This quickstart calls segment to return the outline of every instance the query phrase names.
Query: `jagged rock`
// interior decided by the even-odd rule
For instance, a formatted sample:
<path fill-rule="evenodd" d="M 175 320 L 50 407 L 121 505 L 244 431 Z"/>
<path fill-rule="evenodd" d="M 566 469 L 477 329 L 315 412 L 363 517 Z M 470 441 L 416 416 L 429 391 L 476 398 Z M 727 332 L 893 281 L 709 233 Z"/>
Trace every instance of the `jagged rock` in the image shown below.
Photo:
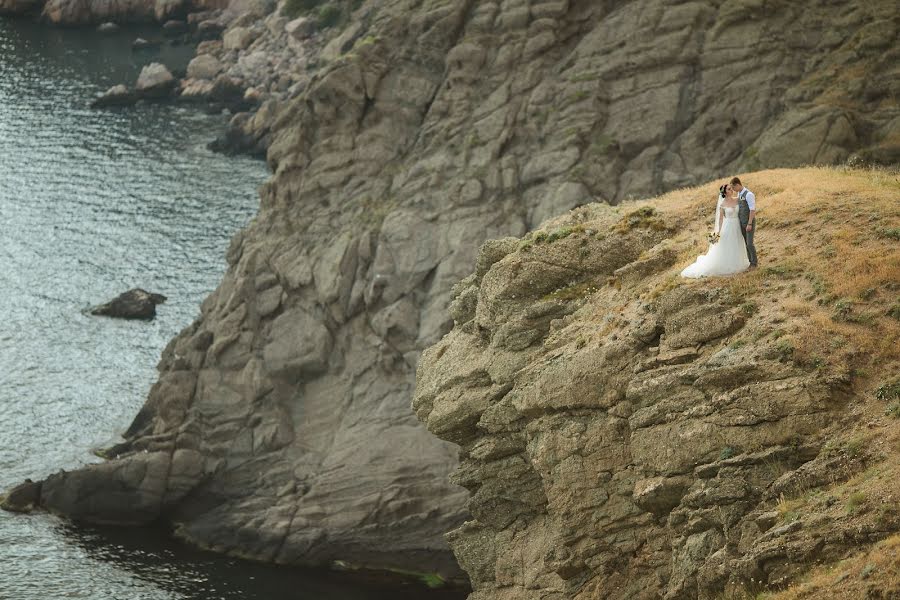
<path fill-rule="evenodd" d="M 0 508 L 7 511 L 28 513 L 40 505 L 40 497 L 42 486 L 42 482 L 36 483 L 27 478 L 23 483 L 16 486 L 9 491 L 0 503 Z"/>
<path fill-rule="evenodd" d="M 251 28 L 240 27 L 234 27 L 228 30 L 223 37 L 223 42 L 225 50 L 241 50 L 247 47 L 256 38 L 256 34 Z"/>
<path fill-rule="evenodd" d="M 317 27 L 314 19 L 307 17 L 299 17 L 285 24 L 284 29 L 288 35 L 298 40 L 303 40 L 315 33 Z"/>
<path fill-rule="evenodd" d="M 137 98 L 133 91 L 123 84 L 119 84 L 111 88 L 96 98 L 91 104 L 91 108 L 97 108 L 117 106 L 126 106 L 134 104 Z"/>
<path fill-rule="evenodd" d="M 687 477 L 656 477 L 637 481 L 634 486 L 633 495 L 635 503 L 641 508 L 658 516 L 666 515 L 675 507 L 679 505 L 685 493 L 691 482 Z"/>
<path fill-rule="evenodd" d="M 200 79 L 213 80 L 222 71 L 223 67 L 220 61 L 214 56 L 207 54 L 200 54 L 189 62 L 187 69 L 187 77 Z"/>
<path fill-rule="evenodd" d="M 163 65 L 159 63 L 151 63 L 143 68 L 140 73 L 135 86 L 135 93 L 142 98 L 161 98 L 169 95 L 176 84 L 176 80 L 169 70 Z"/>
<path fill-rule="evenodd" d="M 153 319 L 156 314 L 156 305 L 166 301 L 166 297 L 160 294 L 151 293 L 137 288 L 123 293 L 107 303 L 93 308 L 89 311 L 92 315 L 105 316 L 127 319 Z"/>
<path fill-rule="evenodd" d="M 215 40 L 220 37 L 221 33 L 225 30 L 225 26 L 217 20 L 207 19 L 198 23 L 196 30 L 196 35 L 199 40 Z"/>

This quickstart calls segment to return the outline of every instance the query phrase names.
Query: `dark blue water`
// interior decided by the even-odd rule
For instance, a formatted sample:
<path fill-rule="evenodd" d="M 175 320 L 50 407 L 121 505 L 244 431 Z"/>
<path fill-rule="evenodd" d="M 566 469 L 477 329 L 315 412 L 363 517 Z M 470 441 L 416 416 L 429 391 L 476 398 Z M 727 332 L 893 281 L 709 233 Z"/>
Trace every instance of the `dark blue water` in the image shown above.
<path fill-rule="evenodd" d="M 0 490 L 30 477 L 41 478 L 60 468 L 70 469 L 97 459 L 90 452 L 117 440 L 141 405 L 155 377 L 155 365 L 166 343 L 198 315 L 200 302 L 215 288 L 225 268 L 224 255 L 230 236 L 251 219 L 257 208 L 257 187 L 267 176 L 263 162 L 215 155 L 204 147 L 222 128 L 226 119 L 172 106 L 144 106 L 118 111 L 89 110 L 90 98 L 118 82 L 133 83 L 143 63 L 162 60 L 172 68 L 184 67 L 192 49 L 165 47 L 160 54 L 132 54 L 130 46 L 135 30 L 108 37 L 85 31 L 51 30 L 24 21 L 0 21 Z M 301 600 L 458 597 L 409 585 L 393 589 L 338 573 L 318 573 L 256 565 L 190 550 L 153 531 L 80 529 L 47 514 L 19 516 L 0 511 L 0 598 L 31 599 L 63 598 L 118 599 L 245 598 Z M 82 311 L 136 285 L 169 297 L 153 322 L 126 322 L 86 316 Z"/>

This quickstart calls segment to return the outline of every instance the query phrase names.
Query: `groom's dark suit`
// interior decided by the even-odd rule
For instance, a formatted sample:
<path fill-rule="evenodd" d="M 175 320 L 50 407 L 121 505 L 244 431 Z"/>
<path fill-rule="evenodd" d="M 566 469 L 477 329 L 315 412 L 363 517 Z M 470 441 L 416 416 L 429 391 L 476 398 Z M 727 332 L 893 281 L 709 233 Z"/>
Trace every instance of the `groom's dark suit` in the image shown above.
<path fill-rule="evenodd" d="M 756 226 L 756 219 L 750 232 L 746 229 L 749 222 L 750 211 L 755 209 L 755 196 L 747 188 L 743 188 L 739 194 L 738 213 L 740 228 L 746 244 L 748 260 L 752 266 L 757 266 L 757 257 L 753 239 Z"/>

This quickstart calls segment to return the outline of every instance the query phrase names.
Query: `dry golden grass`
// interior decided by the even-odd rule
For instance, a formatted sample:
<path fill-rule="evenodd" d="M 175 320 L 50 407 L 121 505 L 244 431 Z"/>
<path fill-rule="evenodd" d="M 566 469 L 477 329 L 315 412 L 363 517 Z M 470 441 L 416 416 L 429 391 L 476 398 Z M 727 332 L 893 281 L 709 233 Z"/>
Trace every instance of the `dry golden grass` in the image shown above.
<path fill-rule="evenodd" d="M 900 201 L 900 174 L 897 170 L 830 168 L 815 168 L 770 170 L 741 175 L 742 181 L 756 193 L 758 205 L 756 242 L 761 268 L 729 278 L 716 278 L 686 285 L 714 285 L 726 287 L 734 297 L 785 312 L 789 321 L 785 325 L 797 359 L 857 369 L 894 362 L 900 369 L 900 320 L 889 314 L 900 298 Z M 658 210 L 683 224 L 681 234 L 675 239 L 681 243 L 679 270 L 705 249 L 705 234 L 710 228 L 718 188 L 727 178 L 699 187 L 679 190 L 662 196 L 652 202 Z"/>
<path fill-rule="evenodd" d="M 725 179 L 697 187 L 675 191 L 652 200 L 612 207 L 585 208 L 583 218 L 599 231 L 664 224 L 671 237 L 664 242 L 676 252 L 676 264 L 636 283 L 624 284 L 614 277 L 611 285 L 602 286 L 583 309 L 582 322 L 597 324 L 603 334 L 638 316 L 638 308 L 683 285 L 720 293 L 747 319 L 738 334 L 718 342 L 734 348 L 757 343 L 766 347 L 766 356 L 850 385 L 838 387 L 847 410 L 833 424 L 823 424 L 823 451 L 828 458 L 833 451 L 848 469 L 865 469 L 845 482 L 837 473 L 832 484 L 803 489 L 765 508 L 777 511 L 782 521 L 802 521 L 799 535 L 814 543 L 838 532 L 870 532 L 860 543 L 859 554 L 836 564 L 796 565 L 798 573 L 815 565 L 799 583 L 784 591 L 734 589 L 720 597 L 729 600 L 769 600 L 873 598 L 900 598 L 900 535 L 888 536 L 900 528 L 900 378 L 900 172 L 894 170 L 829 168 L 809 168 L 792 170 L 768 170 L 740 176 L 756 194 L 759 209 L 756 242 L 761 268 L 732 276 L 690 280 L 679 277 L 681 270 L 707 249 L 706 235 L 711 228 L 718 187 Z M 831 561 L 844 555 L 825 553 L 819 559 Z M 582 328 L 576 335 L 587 338 L 590 334 Z M 560 331 L 560 339 L 572 340 Z"/>
<path fill-rule="evenodd" d="M 598 321 L 613 312 L 607 309 L 613 298 L 638 297 L 649 303 L 680 285 L 724 289 L 748 320 L 737 337 L 743 343 L 769 343 L 786 359 L 805 369 L 821 371 L 824 376 L 837 375 L 850 381 L 848 419 L 826 432 L 827 445 L 849 460 L 865 461 L 866 470 L 845 482 L 804 491 L 793 497 L 782 497 L 773 507 L 783 521 L 804 520 L 803 535 L 828 536 L 831 529 L 881 531 L 881 537 L 897 530 L 900 519 L 900 419 L 895 416 L 900 399 L 882 400 L 875 391 L 882 385 L 896 383 L 900 367 L 900 172 L 893 170 L 830 168 L 808 168 L 792 170 L 769 170 L 739 176 L 756 194 L 758 203 L 756 244 L 761 268 L 729 277 L 686 280 L 678 272 L 707 249 L 706 234 L 711 229 L 717 191 L 726 178 L 698 187 L 674 191 L 652 200 L 620 206 L 619 215 L 649 218 L 646 206 L 656 208 L 653 217 L 675 226 L 670 242 L 678 255 L 678 263 L 631 288 L 606 288 Z M 816 566 L 800 583 L 783 592 L 735 590 L 732 597 L 774 600 L 873 598 L 900 598 L 900 536 L 895 535 L 877 544 L 860 548 L 859 554 L 836 564 Z M 807 520 L 812 513 L 821 519 Z"/>
<path fill-rule="evenodd" d="M 900 598 L 900 535 L 895 535 L 878 543 L 869 551 L 831 566 L 819 568 L 810 573 L 806 581 L 778 594 L 764 596 L 765 600 L 792 600 L 878 598 L 891 599 Z"/>

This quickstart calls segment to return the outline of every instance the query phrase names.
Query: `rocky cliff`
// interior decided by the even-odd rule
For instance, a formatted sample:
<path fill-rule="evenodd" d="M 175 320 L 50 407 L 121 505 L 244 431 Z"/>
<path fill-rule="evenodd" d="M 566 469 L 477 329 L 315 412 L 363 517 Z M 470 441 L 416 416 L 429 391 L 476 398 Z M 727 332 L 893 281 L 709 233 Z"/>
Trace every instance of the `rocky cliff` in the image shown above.
<path fill-rule="evenodd" d="M 461 446 L 461 463 L 452 480 L 470 490 L 470 520 L 447 536 L 475 588 L 471 600 L 757 598 L 760 592 L 781 589 L 814 565 L 829 564 L 831 577 L 802 597 L 846 597 L 836 582 L 847 579 L 870 598 L 895 598 L 900 592 L 896 546 L 900 538 L 900 379 L 900 271 L 898 174 L 809 169 L 758 172 L 744 177 L 760 198 L 757 241 L 762 268 L 727 278 L 683 280 L 678 272 L 704 250 L 717 184 L 670 194 L 648 203 L 582 207 L 528 235 L 484 243 L 472 273 L 455 288 L 451 308 L 456 327 L 420 360 L 414 409 L 432 433 Z M 834 564 L 894 535 L 880 569 Z"/>
<path fill-rule="evenodd" d="M 262 187 L 259 216 L 231 241 L 226 278 L 203 304 L 200 318 L 167 346 L 148 400 L 108 462 L 46 479 L 37 503 L 74 518 L 105 522 L 170 522 L 181 536 L 217 550 L 276 562 L 326 564 L 338 560 L 380 567 L 428 569 L 454 575 L 454 562 L 441 535 L 464 521 L 466 491 L 446 481 L 457 462 L 455 446 L 431 438 L 409 409 L 420 353 L 449 331 L 451 288 L 468 273 L 484 239 L 523 234 L 551 216 L 593 201 L 612 202 L 704 180 L 714 174 L 760 165 L 840 162 L 856 152 L 868 160 L 895 162 L 900 142 L 897 16 L 892 1 L 804 3 L 747 0 L 724 2 L 597 2 L 593 0 L 371 0 L 360 2 L 301 2 L 297 15 L 247 13 L 230 19 L 222 41 L 204 42 L 182 91 L 201 89 L 222 76 L 254 89 L 260 111 L 235 117 L 241 141 L 265 149 L 274 176 Z M 593 270 L 606 273 L 633 262 L 666 232 L 638 228 L 615 243 L 612 238 L 584 248 Z M 503 335 L 524 349 L 540 341 L 542 328 L 505 326 Z M 554 309 L 521 317 L 543 324 L 556 314 Z M 716 328 L 738 327 L 715 315 Z M 797 413 L 798 427 L 817 420 Z M 561 264 L 558 278 L 578 274 Z M 790 384 L 802 395 L 803 379 Z"/>

